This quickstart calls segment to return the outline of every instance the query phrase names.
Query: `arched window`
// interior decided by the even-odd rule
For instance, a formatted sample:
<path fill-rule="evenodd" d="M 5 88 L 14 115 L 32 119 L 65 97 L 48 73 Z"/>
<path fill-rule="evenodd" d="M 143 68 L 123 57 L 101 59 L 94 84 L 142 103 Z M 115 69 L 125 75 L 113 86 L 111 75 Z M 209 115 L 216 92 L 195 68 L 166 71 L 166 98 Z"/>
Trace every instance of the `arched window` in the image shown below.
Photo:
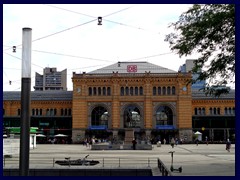
<path fill-rule="evenodd" d="M 233 109 L 229 108 L 229 115 L 233 114 L 232 113 L 231 109 L 232 110 Z"/>
<path fill-rule="evenodd" d="M 39 111 L 40 110 L 36 109 L 36 115 L 39 115 Z"/>
<path fill-rule="evenodd" d="M 173 113 L 171 109 L 172 108 L 170 108 L 167 106 L 161 106 L 157 109 L 156 114 L 156 125 L 173 125 Z"/>
<path fill-rule="evenodd" d="M 171 91 L 170 87 L 167 87 L 167 95 L 170 95 L 171 93 Z"/>
<path fill-rule="evenodd" d="M 103 87 L 103 94 L 105 97 L 106 93 L 106 87 Z"/>
<path fill-rule="evenodd" d="M 93 88 L 89 87 L 89 96 L 92 96 L 92 89 Z"/>
<path fill-rule="evenodd" d="M 130 94 L 132 97 L 133 93 L 133 87 L 130 87 Z"/>
<path fill-rule="evenodd" d="M 50 112 L 48 108 L 46 111 L 46 115 L 49 116 L 50 114 Z"/>
<path fill-rule="evenodd" d="M 201 115 L 201 108 L 198 108 L 198 115 Z"/>
<path fill-rule="evenodd" d="M 136 127 L 140 127 L 141 125 L 141 117 L 140 110 L 134 105 L 129 105 L 124 111 L 124 116 L 123 114 L 124 120 L 124 126 L 125 128 Z"/>
<path fill-rule="evenodd" d="M 228 110 L 225 106 L 224 113 L 226 116 L 228 114 Z"/>
<path fill-rule="evenodd" d="M 71 116 L 71 109 L 68 109 L 68 115 Z"/>
<path fill-rule="evenodd" d="M 209 110 L 209 114 L 212 115 L 213 113 L 213 111 L 211 107 Z"/>
<path fill-rule="evenodd" d="M 61 109 L 61 116 L 64 116 L 64 111 L 65 110 Z"/>
<path fill-rule="evenodd" d="M 108 123 L 109 115 L 107 109 L 101 106 L 97 106 L 99 107 L 95 107 L 92 111 L 91 116 L 91 125 L 94 126 L 98 126 L 103 125 L 107 127 Z"/>
<path fill-rule="evenodd" d="M 214 109 L 214 115 L 218 114 L 217 113 L 217 109 L 215 107 Z"/>
<path fill-rule="evenodd" d="M 220 108 L 217 108 L 217 114 L 220 115 Z"/>
<path fill-rule="evenodd" d="M 161 95 L 161 87 L 158 87 L 158 95 Z"/>
<path fill-rule="evenodd" d="M 138 87 L 135 87 L 135 95 L 138 95 Z"/>
<path fill-rule="evenodd" d="M 156 95 L 156 87 L 153 87 L 153 95 Z"/>
<path fill-rule="evenodd" d="M 196 107 L 194 110 L 195 113 L 193 114 L 198 115 L 198 111 Z"/>
<path fill-rule="evenodd" d="M 140 95 L 143 95 L 143 87 L 141 85 L 140 90 Z"/>
<path fill-rule="evenodd" d="M 93 95 L 97 95 L 97 88 L 95 86 L 93 89 Z"/>
<path fill-rule="evenodd" d="M 21 109 L 18 109 L 18 113 L 17 111 L 18 116 L 21 115 Z"/>
<path fill-rule="evenodd" d="M 124 96 L 124 87 L 121 87 L 121 96 Z"/>
<path fill-rule="evenodd" d="M 65 109 L 64 115 L 67 116 L 67 111 L 69 110 Z"/>
<path fill-rule="evenodd" d="M 205 115 L 206 111 L 205 113 L 205 108 L 202 108 L 202 115 Z"/>
<path fill-rule="evenodd" d="M 35 109 L 32 109 L 32 114 L 34 117 L 35 113 Z"/>
<path fill-rule="evenodd" d="M 57 114 L 57 109 L 54 109 L 54 116 L 58 115 Z"/>
<path fill-rule="evenodd" d="M 42 109 L 40 109 L 40 117 L 42 114 Z"/>
<path fill-rule="evenodd" d="M 128 95 L 129 95 L 129 87 L 126 87 L 125 90 L 125 94 Z"/>
<path fill-rule="evenodd" d="M 107 95 L 110 96 L 111 94 L 111 88 L 109 87 L 107 87 Z"/>
<path fill-rule="evenodd" d="M 166 95 L 166 87 L 163 87 L 163 95 Z"/>
<path fill-rule="evenodd" d="M 233 107 L 232 110 L 232 114 L 235 115 L 235 107 Z"/>
<path fill-rule="evenodd" d="M 175 93 L 176 90 L 174 86 L 172 86 L 172 95 L 175 95 L 176 91 Z"/>
<path fill-rule="evenodd" d="M 101 95 L 101 87 L 98 87 L 98 95 Z"/>

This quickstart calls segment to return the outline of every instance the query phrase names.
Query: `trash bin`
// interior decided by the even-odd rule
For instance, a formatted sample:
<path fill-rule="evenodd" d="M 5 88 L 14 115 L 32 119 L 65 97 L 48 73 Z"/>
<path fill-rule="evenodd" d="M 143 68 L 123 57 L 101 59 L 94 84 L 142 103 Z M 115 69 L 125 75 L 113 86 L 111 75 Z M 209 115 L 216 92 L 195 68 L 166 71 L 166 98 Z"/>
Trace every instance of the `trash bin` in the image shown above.
<path fill-rule="evenodd" d="M 157 143 L 157 147 L 161 147 L 161 141 L 158 141 Z"/>

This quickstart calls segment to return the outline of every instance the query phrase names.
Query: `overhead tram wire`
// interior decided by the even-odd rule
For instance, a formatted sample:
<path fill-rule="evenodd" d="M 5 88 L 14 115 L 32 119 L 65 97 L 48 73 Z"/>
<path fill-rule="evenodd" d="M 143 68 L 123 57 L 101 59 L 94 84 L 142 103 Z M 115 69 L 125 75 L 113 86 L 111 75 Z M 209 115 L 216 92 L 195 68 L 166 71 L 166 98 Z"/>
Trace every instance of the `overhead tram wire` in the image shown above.
<path fill-rule="evenodd" d="M 18 59 L 22 61 L 22 59 L 18 57 L 17 57 L 5 52 L 3 52 L 3 53 L 8 55 L 14 58 Z M 43 69 L 44 68 L 40 66 L 33 63 L 30 63 L 33 65 L 39 67 Z"/>
<path fill-rule="evenodd" d="M 110 20 L 108 20 L 104 18 L 103 20 L 109 22 L 124 26 L 131 28 L 138 29 L 136 30 L 141 30 L 151 32 L 155 34 L 159 34 L 157 35 L 161 34 L 158 32 L 154 32 L 150 30 L 145 29 L 140 27 L 136 27 L 131 25 L 129 25 L 122 23 Z M 66 11 L 82 15 L 93 18 L 97 18 L 97 17 L 89 15 L 82 13 L 81 13 L 74 11 L 63 8 L 60 8 L 55 6 L 49 5 L 51 7 Z M 112 13 L 104 16 L 102 17 L 105 17 L 121 12 L 128 9 L 132 8 L 134 6 L 129 6 L 131 7 L 128 7 L 118 11 Z"/>
<path fill-rule="evenodd" d="M 92 22 L 97 21 L 97 19 L 95 19 L 90 21 L 74 26 L 63 30 L 62 30 L 58 32 L 56 32 L 52 34 L 41 37 L 34 40 L 31 41 L 33 42 L 44 39 L 51 36 L 64 32 L 78 27 L 81 26 L 88 24 Z M 6 51 L 10 49 L 12 49 L 12 47 L 4 50 L 5 51 Z M 22 44 L 21 44 L 19 45 L 18 45 L 15 47 L 22 46 Z"/>
<path fill-rule="evenodd" d="M 74 13 L 80 14 L 86 16 L 93 18 L 95 19 L 90 21 L 89 21 L 79 25 L 63 30 L 49 35 L 36 39 L 31 42 L 34 42 L 48 37 L 64 32 L 68 30 L 70 30 L 83 25 L 93 22 L 97 20 L 97 17 L 91 16 L 86 14 L 80 13 L 73 11 L 62 8 L 56 7 L 57 6 L 48 5 L 48 6 L 56 8 L 67 11 Z M 132 7 L 127 7 L 129 8 L 125 8 L 116 12 L 109 14 L 103 17 L 109 16 L 113 14 L 115 14 L 119 12 L 121 12 L 130 8 Z M 6 51 L 10 49 L 12 49 L 12 47 L 4 50 L 5 51 Z M 21 44 L 19 45 L 15 46 L 17 47 L 23 45 Z M 45 5 L 47 4 L 42 4 Z"/>
<path fill-rule="evenodd" d="M 86 59 L 90 60 L 94 60 L 106 62 L 113 62 L 115 61 L 100 59 L 87 57 L 83 57 L 74 55 L 61 54 L 61 53 L 50 52 L 37 50 L 33 50 L 33 51 L 43 53 L 45 53 L 57 55 L 70 57 L 77 58 Z"/>
<path fill-rule="evenodd" d="M 163 53 L 149 56 L 142 57 L 133 59 L 129 59 L 125 61 L 133 61 L 142 59 L 151 58 L 164 55 L 171 54 L 174 52 L 169 52 L 167 53 Z"/>

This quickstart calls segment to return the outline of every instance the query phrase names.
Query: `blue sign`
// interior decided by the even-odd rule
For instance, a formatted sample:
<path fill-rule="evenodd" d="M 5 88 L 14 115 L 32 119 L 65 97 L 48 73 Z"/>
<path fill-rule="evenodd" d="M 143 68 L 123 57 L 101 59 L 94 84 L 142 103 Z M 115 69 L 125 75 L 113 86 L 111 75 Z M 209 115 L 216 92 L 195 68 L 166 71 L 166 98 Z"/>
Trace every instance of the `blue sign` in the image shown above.
<path fill-rule="evenodd" d="M 156 125 L 156 129 L 169 130 L 175 129 L 175 126 L 171 125 Z"/>
<path fill-rule="evenodd" d="M 107 126 L 105 125 L 95 125 L 93 126 L 89 126 L 89 129 L 96 130 L 103 130 L 107 129 Z"/>

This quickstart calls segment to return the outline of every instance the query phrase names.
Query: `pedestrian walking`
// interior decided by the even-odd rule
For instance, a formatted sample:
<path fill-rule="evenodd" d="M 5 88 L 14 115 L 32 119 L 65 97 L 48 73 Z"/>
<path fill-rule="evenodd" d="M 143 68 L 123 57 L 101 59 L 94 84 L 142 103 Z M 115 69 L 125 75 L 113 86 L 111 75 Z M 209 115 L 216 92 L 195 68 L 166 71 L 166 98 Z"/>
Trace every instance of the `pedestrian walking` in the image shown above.
<path fill-rule="evenodd" d="M 172 138 L 170 143 L 172 147 L 173 149 L 174 147 L 175 142 L 174 138 Z"/>
<path fill-rule="evenodd" d="M 166 144 L 166 140 L 165 137 L 163 141 L 164 145 Z"/>
<path fill-rule="evenodd" d="M 227 140 L 226 145 L 226 149 L 229 153 L 230 152 L 231 144 L 230 140 L 228 138 Z"/>

